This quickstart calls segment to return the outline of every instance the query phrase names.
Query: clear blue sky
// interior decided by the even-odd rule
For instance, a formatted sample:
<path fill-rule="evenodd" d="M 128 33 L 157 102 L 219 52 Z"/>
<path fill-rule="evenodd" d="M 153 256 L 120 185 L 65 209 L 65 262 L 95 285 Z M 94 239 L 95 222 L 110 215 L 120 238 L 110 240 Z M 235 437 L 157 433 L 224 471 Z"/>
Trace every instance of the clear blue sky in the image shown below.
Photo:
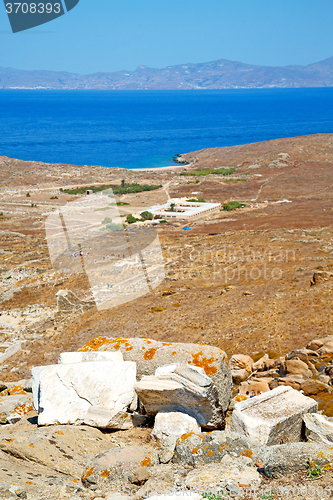
<path fill-rule="evenodd" d="M 171 65 L 191 62 L 195 63 L 211 61 L 222 58 L 254 64 L 269 65 L 307 64 L 333 56 L 333 0 L 239 0 L 80 0 L 79 4 L 69 13 L 47 24 L 22 33 L 12 34 L 4 5 L 0 2 L 0 66 L 22 69 L 43 69 L 81 73 L 106 72 L 124 69 L 133 70 L 140 64 L 159 68 Z"/>

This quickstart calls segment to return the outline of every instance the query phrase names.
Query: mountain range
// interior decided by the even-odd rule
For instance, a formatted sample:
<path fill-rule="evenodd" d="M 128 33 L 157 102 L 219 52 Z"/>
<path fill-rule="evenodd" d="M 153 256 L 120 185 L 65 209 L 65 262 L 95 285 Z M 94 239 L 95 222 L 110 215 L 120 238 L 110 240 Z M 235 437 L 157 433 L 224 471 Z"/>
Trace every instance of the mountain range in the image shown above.
<path fill-rule="evenodd" d="M 266 88 L 329 87 L 333 86 L 333 56 L 323 61 L 303 66 L 299 65 L 279 67 L 253 65 L 221 59 L 216 61 L 196 64 L 191 63 L 172 66 L 160 69 L 140 65 L 135 71 L 102 72 L 85 75 L 63 72 L 36 70 L 29 71 L 0 67 L 0 89 L 32 88 L 59 89 L 133 90 L 202 89 Z"/>

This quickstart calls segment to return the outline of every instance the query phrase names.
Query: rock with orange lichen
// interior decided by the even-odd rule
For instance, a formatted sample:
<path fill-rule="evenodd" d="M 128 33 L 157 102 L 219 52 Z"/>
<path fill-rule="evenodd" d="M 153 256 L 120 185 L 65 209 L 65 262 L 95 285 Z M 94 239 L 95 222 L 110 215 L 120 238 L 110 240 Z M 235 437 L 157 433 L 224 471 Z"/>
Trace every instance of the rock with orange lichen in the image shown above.
<path fill-rule="evenodd" d="M 144 376 L 140 381 L 136 383 L 135 388 L 137 394 L 144 407 L 147 414 L 153 416 L 160 412 L 182 412 L 187 414 L 194 418 L 201 426 L 211 429 L 216 429 L 224 427 L 224 413 L 219 404 L 218 397 L 218 391 L 211 378 L 207 376 L 202 368 L 191 366 L 187 364 L 174 364 L 160 367 L 156 370 L 155 375 L 149 376 Z"/>
<path fill-rule="evenodd" d="M 255 451 L 248 441 L 236 434 L 226 430 L 222 431 L 205 432 L 198 434 L 192 432 L 182 435 L 177 441 L 172 461 L 175 463 L 184 463 L 198 466 L 214 462 L 220 462 L 225 455 L 230 454 L 235 457 L 245 456 L 251 459 L 255 457 Z"/>
<path fill-rule="evenodd" d="M 262 478 L 255 465 L 251 459 L 245 456 L 235 457 L 229 455 L 225 455 L 218 464 L 214 463 L 206 464 L 198 469 L 196 468 L 187 475 L 185 482 L 188 489 L 192 489 L 197 488 L 203 491 L 210 491 L 222 489 L 218 487 L 223 483 L 231 484 L 237 487 L 244 487 L 245 484 L 248 489 L 258 487 L 262 481 Z"/>
<path fill-rule="evenodd" d="M 84 486 L 90 489 L 93 485 L 104 486 L 112 486 L 114 489 L 128 483 L 137 470 L 140 470 L 140 476 L 142 476 L 142 468 L 146 468 L 149 475 L 150 467 L 158 463 L 157 451 L 147 449 L 143 446 L 128 446 L 123 448 L 113 448 L 100 453 L 94 456 L 87 462 L 82 474 L 81 479 Z"/>
<path fill-rule="evenodd" d="M 28 413 L 33 409 L 32 403 L 32 399 L 25 393 L 16 392 L 15 394 L 6 396 L 0 398 L 0 424 L 14 424 L 20 420 Z"/>
<path fill-rule="evenodd" d="M 195 366 L 203 369 L 206 375 L 212 379 L 217 389 L 219 403 L 224 412 L 227 410 L 232 394 L 232 384 L 231 373 L 225 352 L 218 348 L 209 345 L 159 342 L 151 339 L 115 337 L 96 337 L 79 350 L 84 352 L 97 351 L 121 351 L 125 361 L 133 361 L 137 363 L 137 377 L 139 381 L 143 375 L 153 375 L 158 367 L 176 363 L 185 363 L 191 366 Z"/>

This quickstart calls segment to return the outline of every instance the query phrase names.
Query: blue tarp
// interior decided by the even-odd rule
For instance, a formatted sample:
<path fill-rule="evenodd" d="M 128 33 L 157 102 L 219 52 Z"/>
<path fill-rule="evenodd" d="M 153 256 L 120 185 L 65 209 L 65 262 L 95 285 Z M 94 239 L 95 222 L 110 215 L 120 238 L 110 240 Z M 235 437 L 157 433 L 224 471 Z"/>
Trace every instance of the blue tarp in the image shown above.
<path fill-rule="evenodd" d="M 185 230 L 191 230 L 191 228 L 187 226 L 186 226 L 181 229 Z"/>

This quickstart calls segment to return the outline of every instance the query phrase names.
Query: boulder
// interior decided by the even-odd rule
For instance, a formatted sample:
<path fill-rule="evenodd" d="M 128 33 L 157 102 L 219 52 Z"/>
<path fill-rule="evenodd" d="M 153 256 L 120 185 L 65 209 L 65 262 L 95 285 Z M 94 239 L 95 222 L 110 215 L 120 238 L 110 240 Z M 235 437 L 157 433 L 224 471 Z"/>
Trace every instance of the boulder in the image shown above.
<path fill-rule="evenodd" d="M 254 364 L 253 360 L 250 356 L 241 354 L 234 354 L 230 359 L 230 363 L 233 382 L 237 384 L 247 379 L 250 374 L 252 373 L 253 369 L 253 364 Z"/>
<path fill-rule="evenodd" d="M 65 352 L 60 354 L 58 362 L 60 364 L 68 364 L 84 362 L 91 361 L 102 361 L 107 360 L 117 362 L 123 362 L 123 356 L 121 352 L 109 352 Z"/>
<path fill-rule="evenodd" d="M 301 440 L 302 419 L 303 414 L 318 411 L 318 403 L 288 386 L 281 386 L 268 392 L 235 404 L 235 408 L 232 414 L 230 430 L 237 433 L 252 442 L 256 442 L 269 445 L 280 443 L 284 441 L 291 442 Z"/>
<path fill-rule="evenodd" d="M 262 453 L 262 460 L 265 474 L 271 478 L 276 478 L 283 477 L 289 474 L 307 470 L 309 459 L 325 469 L 326 468 L 331 469 L 333 460 L 333 450 L 321 444 L 306 442 L 297 442 L 271 446 L 267 447 Z"/>
<path fill-rule="evenodd" d="M 323 283 L 329 280 L 333 277 L 333 273 L 331 272 L 319 270 L 314 272 L 311 282 L 311 286 L 317 285 L 318 284 Z"/>
<path fill-rule="evenodd" d="M 250 374 L 252 373 L 253 369 L 253 364 L 254 364 L 253 360 L 250 356 L 241 354 L 234 354 L 230 359 L 230 365 L 232 370 L 244 369 Z"/>
<path fill-rule="evenodd" d="M 236 434 L 226 430 L 227 431 L 216 431 L 198 434 L 192 433 L 182 435 L 177 441 L 173 458 L 173 463 L 179 463 L 197 466 L 213 462 L 220 462 L 223 457 L 227 454 L 231 454 L 236 457 L 245 456 L 251 458 L 254 452 L 253 448 L 249 445 L 248 441 Z"/>
<path fill-rule="evenodd" d="M 11 395 L 0 398 L 0 424 L 13 424 L 17 422 L 23 418 L 26 414 L 33 410 L 32 400 L 31 397 L 25 394 L 21 394 L 17 395 Z"/>
<path fill-rule="evenodd" d="M 266 354 L 263 356 L 253 364 L 253 370 L 263 371 L 267 369 L 266 366 L 267 361 L 268 363 L 269 358 L 268 354 Z"/>
<path fill-rule="evenodd" d="M 325 374 L 326 373 L 323 373 L 318 376 L 317 381 L 322 383 L 326 385 L 330 385 L 329 384 L 331 380 L 331 378 L 330 376 Z"/>
<path fill-rule="evenodd" d="M 149 468 L 159 462 L 158 461 L 157 453 L 142 446 L 129 446 L 122 448 L 113 448 L 95 455 L 87 462 L 81 477 L 83 485 L 88 488 L 94 485 L 105 486 L 116 488 L 128 483 L 135 473 L 140 468 Z M 142 477 L 142 470 L 140 473 Z"/>
<path fill-rule="evenodd" d="M 238 369 L 236 370 L 232 370 L 232 377 L 233 383 L 237 385 L 246 380 L 249 376 L 249 374 L 246 369 Z"/>
<path fill-rule="evenodd" d="M 308 440 L 319 443 L 324 443 L 332 445 L 333 441 L 333 422 L 323 415 L 315 413 L 311 414 L 307 414 L 303 415 L 303 420 L 305 424 L 305 434 Z"/>
<path fill-rule="evenodd" d="M 333 358 L 333 345 L 332 347 L 325 345 L 322 347 L 317 351 L 320 356 L 320 357 L 325 358 Z"/>
<path fill-rule="evenodd" d="M 10 456 L 19 458 L 21 463 L 29 464 L 38 464 L 47 468 L 49 473 L 58 472 L 68 476 L 79 478 L 80 474 L 88 459 L 93 455 L 110 448 L 110 439 L 98 429 L 86 426 L 66 426 L 38 427 L 30 424 L 24 426 L 22 421 L 22 427 L 19 432 L 14 425 L 2 430 L 0 441 L 0 450 L 8 457 Z"/>
<path fill-rule="evenodd" d="M 35 407 L 39 414 L 38 419 L 39 425 L 47 425 L 59 423 L 64 424 L 71 424 L 87 423 L 96 427 L 123 428 L 119 420 L 121 411 L 124 416 L 125 428 L 128 428 L 128 422 L 125 414 L 134 397 L 134 386 L 136 378 L 136 365 L 132 362 L 97 361 L 71 364 L 52 365 L 48 367 L 37 367 L 32 370 L 34 401 Z M 109 411 L 108 416 L 102 409 L 100 414 L 96 408 L 102 408 Z"/>
<path fill-rule="evenodd" d="M 219 403 L 224 412 L 228 407 L 232 392 L 232 383 L 231 374 L 225 352 L 216 347 L 206 345 L 160 342 L 151 339 L 133 338 L 101 337 L 97 337 L 89 342 L 79 350 L 80 352 L 103 351 L 120 351 L 123 355 L 125 361 L 134 361 L 137 365 L 137 377 L 139 381 L 145 375 L 153 375 L 158 367 L 165 365 L 177 363 L 183 363 L 199 367 L 204 369 L 206 375 L 212 379 L 217 389 L 218 395 Z"/>
<path fill-rule="evenodd" d="M 263 480 L 253 463 L 251 459 L 245 456 L 233 457 L 229 455 L 225 455 L 222 459 L 220 463 L 210 463 L 192 471 L 187 476 L 185 481 L 187 489 L 194 490 L 198 489 L 207 492 L 215 493 L 219 490 L 224 490 L 223 486 L 228 490 L 226 487 L 231 484 L 237 487 L 250 488 L 252 489 L 258 487 Z"/>
<path fill-rule="evenodd" d="M 260 395 L 262 393 L 267 392 L 271 389 L 270 388 L 267 382 L 264 380 L 258 379 L 260 380 L 254 379 L 253 378 L 249 380 L 241 383 L 239 389 L 239 394 L 245 395 L 249 397 L 254 396 Z"/>
<path fill-rule="evenodd" d="M 175 439 L 175 440 L 184 434 L 189 432 L 200 433 L 201 429 L 199 425 L 195 419 L 189 415 L 181 412 L 170 412 L 160 411 L 156 416 L 153 430 L 151 434 L 152 437 L 161 443 L 166 439 L 172 435 Z"/>
<path fill-rule="evenodd" d="M 331 393 L 333 392 L 333 388 L 330 386 L 324 383 L 317 380 L 308 379 L 302 383 L 300 387 L 304 394 L 308 396 L 312 395 L 316 395 L 322 392 L 326 392 Z"/>
<path fill-rule="evenodd" d="M 280 374 L 283 375 L 297 375 L 303 377 L 304 379 L 313 377 L 312 371 L 309 368 L 307 364 L 302 361 L 298 359 L 291 359 L 281 363 L 280 366 Z"/>
<path fill-rule="evenodd" d="M 308 349 L 317 351 L 320 348 L 325 345 L 327 345 L 331 347 L 333 346 L 333 335 L 329 335 L 331 336 L 328 336 L 317 339 L 312 340 L 307 346 Z"/>
<path fill-rule="evenodd" d="M 224 423 L 224 414 L 219 405 L 217 390 L 211 378 L 206 375 L 204 369 L 186 364 L 174 364 L 164 366 L 157 369 L 155 375 L 151 376 L 144 376 L 140 381 L 136 383 L 135 388 L 139 398 L 143 405 L 147 414 L 153 416 L 162 411 L 172 412 L 171 411 L 186 413 L 196 419 L 201 426 L 213 429 L 221 427 Z"/>
<path fill-rule="evenodd" d="M 201 429 L 197 422 L 194 418 L 187 414 L 179 412 L 164 412 L 162 411 L 157 414 L 155 418 L 154 428 L 151 434 L 152 438 L 156 439 L 161 445 L 161 450 L 159 454 L 160 463 L 167 463 L 172 459 L 177 439 L 183 435 L 191 432 L 200 433 Z"/>

